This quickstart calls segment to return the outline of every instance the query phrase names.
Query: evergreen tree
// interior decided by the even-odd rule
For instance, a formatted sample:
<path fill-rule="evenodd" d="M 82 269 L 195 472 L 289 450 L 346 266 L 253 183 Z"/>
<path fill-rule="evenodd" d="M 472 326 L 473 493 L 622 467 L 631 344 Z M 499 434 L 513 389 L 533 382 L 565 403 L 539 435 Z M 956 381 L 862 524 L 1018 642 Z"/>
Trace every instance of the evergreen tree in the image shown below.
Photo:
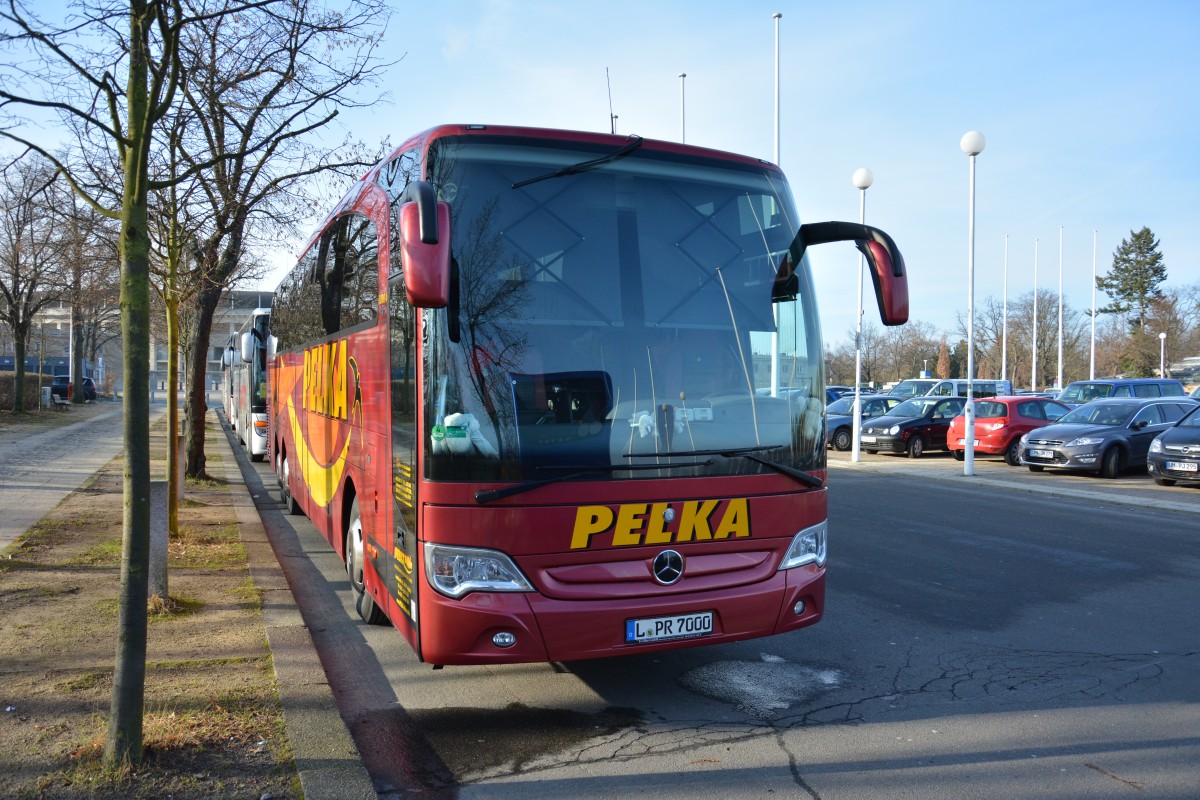
<path fill-rule="evenodd" d="M 1131 238 L 1122 240 L 1121 244 L 1114 254 L 1112 266 L 1107 274 L 1096 278 L 1097 287 L 1111 298 L 1112 303 L 1097 310 L 1101 313 L 1129 314 L 1129 326 L 1137 326 L 1141 333 L 1145 334 L 1148 311 L 1152 301 L 1163 297 L 1159 287 L 1166 279 L 1166 266 L 1158 249 L 1159 243 L 1149 228 L 1144 227 L 1139 231 L 1131 233 Z"/>

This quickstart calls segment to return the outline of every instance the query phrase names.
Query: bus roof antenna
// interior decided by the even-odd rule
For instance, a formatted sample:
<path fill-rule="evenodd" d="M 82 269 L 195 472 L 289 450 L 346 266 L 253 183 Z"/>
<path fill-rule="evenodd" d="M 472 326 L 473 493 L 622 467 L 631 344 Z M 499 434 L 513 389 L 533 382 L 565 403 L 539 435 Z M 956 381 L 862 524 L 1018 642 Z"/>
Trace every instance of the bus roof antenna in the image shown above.
<path fill-rule="evenodd" d="M 606 80 L 608 91 L 608 96 L 610 116 L 610 133 L 615 134 L 615 121 L 618 117 L 613 114 L 611 84 L 608 67 L 606 67 Z"/>

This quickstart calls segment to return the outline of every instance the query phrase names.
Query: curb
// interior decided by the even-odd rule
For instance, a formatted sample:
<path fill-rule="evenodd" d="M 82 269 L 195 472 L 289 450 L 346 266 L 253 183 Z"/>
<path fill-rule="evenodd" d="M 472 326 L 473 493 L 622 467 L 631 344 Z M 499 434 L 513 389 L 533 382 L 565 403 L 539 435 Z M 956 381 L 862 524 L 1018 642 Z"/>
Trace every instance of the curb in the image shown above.
<path fill-rule="evenodd" d="M 229 431 L 216 409 L 209 408 L 217 419 L 223 445 L 222 458 L 212 471 L 225 482 L 232 498 L 240 537 L 247 554 L 250 575 L 260 594 L 262 618 L 280 695 L 287 734 L 304 797 L 325 800 L 375 800 L 378 796 L 344 722 L 311 638 L 243 476 L 246 457 L 231 444 Z"/>

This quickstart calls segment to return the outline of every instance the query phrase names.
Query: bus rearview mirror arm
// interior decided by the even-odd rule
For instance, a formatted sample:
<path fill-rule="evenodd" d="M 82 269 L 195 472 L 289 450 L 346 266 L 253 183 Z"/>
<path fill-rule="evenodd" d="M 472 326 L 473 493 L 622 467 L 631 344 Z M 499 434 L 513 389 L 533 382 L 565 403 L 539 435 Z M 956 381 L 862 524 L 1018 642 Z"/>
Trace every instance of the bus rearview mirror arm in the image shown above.
<path fill-rule="evenodd" d="M 409 183 L 400 198 L 399 220 L 400 248 L 406 293 L 410 303 L 417 308 L 444 308 L 448 304 L 450 293 L 450 214 L 448 204 L 437 201 L 435 189 L 425 181 L 414 181 Z M 402 265 L 392 265 L 394 270 Z"/>
<path fill-rule="evenodd" d="M 777 292 L 790 276 L 791 264 L 799 264 L 809 246 L 841 241 L 852 241 L 866 259 L 874 287 L 881 320 L 885 325 L 893 326 L 907 323 L 909 312 L 907 278 L 903 257 L 894 241 L 886 232 L 874 227 L 857 223 L 833 221 L 802 224 L 776 279 Z"/>

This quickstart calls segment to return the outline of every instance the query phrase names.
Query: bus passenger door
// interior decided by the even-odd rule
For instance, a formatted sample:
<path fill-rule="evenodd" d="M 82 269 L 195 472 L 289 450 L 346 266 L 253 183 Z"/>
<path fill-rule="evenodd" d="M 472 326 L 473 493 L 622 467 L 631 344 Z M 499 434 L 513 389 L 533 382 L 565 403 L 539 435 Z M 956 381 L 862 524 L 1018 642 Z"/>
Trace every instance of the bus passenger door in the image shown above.
<path fill-rule="evenodd" d="M 419 436 L 417 430 L 416 334 L 418 311 L 408 303 L 402 279 L 389 285 L 388 301 L 390 342 L 390 378 L 389 383 L 391 447 L 391 504 L 393 523 L 393 574 L 386 577 L 396 605 L 390 616 L 419 655 L 418 573 L 417 503 Z"/>

